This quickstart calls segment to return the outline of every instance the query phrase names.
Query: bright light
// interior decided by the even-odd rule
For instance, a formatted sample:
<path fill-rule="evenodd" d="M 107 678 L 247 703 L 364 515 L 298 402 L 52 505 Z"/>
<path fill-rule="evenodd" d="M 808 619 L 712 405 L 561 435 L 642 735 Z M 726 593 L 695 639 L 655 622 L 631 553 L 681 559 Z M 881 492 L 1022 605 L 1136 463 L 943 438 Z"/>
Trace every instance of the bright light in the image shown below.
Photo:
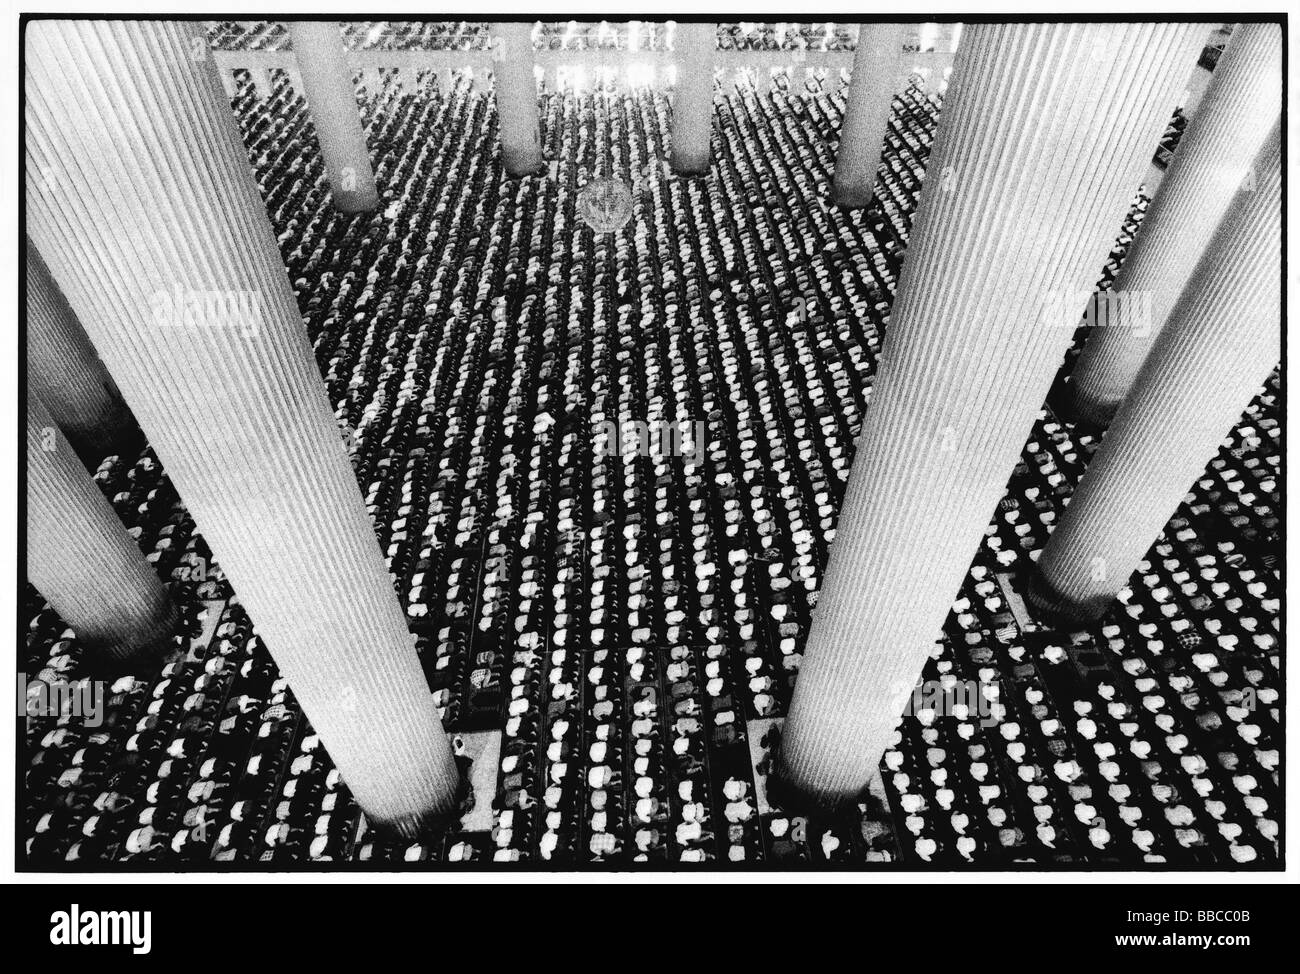
<path fill-rule="evenodd" d="M 934 48 L 939 34 L 939 25 L 935 23 L 926 23 L 921 25 L 919 36 L 919 50 L 923 52 Z"/>
<path fill-rule="evenodd" d="M 628 64 L 627 73 L 629 86 L 633 88 L 650 87 L 654 86 L 655 70 L 652 62 L 636 62 Z"/>
<path fill-rule="evenodd" d="M 955 23 L 952 27 L 950 46 L 950 50 L 954 52 L 957 50 L 959 41 L 963 27 L 962 23 Z"/>
<path fill-rule="evenodd" d="M 628 52 L 637 52 L 640 48 L 640 41 L 641 21 L 635 20 L 629 22 L 628 29 L 629 27 Z"/>

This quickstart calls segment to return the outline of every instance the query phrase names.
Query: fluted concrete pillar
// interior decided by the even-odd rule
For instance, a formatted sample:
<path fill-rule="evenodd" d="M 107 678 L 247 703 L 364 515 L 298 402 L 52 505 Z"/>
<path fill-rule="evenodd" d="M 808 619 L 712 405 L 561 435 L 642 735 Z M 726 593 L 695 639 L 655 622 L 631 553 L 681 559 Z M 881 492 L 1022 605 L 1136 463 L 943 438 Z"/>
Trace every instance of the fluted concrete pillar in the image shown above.
<path fill-rule="evenodd" d="M 25 246 L 26 329 L 26 373 L 30 391 L 40 399 L 85 466 L 93 471 L 106 456 L 123 449 L 138 448 L 140 439 L 136 424 L 86 334 L 30 240 Z"/>
<path fill-rule="evenodd" d="M 338 24 L 334 22 L 310 22 L 294 21 L 289 24 L 294 55 L 325 167 L 334 204 L 345 213 L 357 213 L 373 209 L 378 202 L 373 170 L 358 108 L 352 70 L 348 64 Z"/>
<path fill-rule="evenodd" d="M 370 819 L 409 833 L 429 816 L 451 808 L 458 775 L 349 462 L 236 125 L 224 101 L 213 63 L 188 58 L 188 23 L 87 21 L 34 21 L 27 31 L 26 161 L 32 173 L 62 160 L 95 159 L 95 165 L 68 168 L 64 192 L 49 194 L 27 181 L 29 232 L 91 336 L 184 501 L 328 751 Z"/>
<path fill-rule="evenodd" d="M 1127 209 L 1133 186 L 1165 125 L 1198 48 L 1199 30 L 1187 24 L 971 24 L 964 32 L 929 167 L 949 177 L 925 183 L 876 378 L 785 729 L 776 784 L 795 800 L 833 804 L 855 796 L 874 774 L 907 698 L 922 670 L 1071 339 L 1072 329 L 1054 324 L 1051 309 L 1065 293 L 1083 302 Z"/>
<path fill-rule="evenodd" d="M 837 204 L 847 209 L 867 206 L 872 198 L 884 140 L 887 132 L 898 79 L 905 28 L 902 24 L 862 24 L 860 30 L 836 156 L 833 187 Z"/>
<path fill-rule="evenodd" d="M 532 24 L 524 22 L 508 22 L 492 24 L 493 85 L 498 118 L 498 129 L 504 168 L 509 176 L 516 177 L 536 173 L 543 165 L 538 109 L 538 99 L 531 34 Z"/>
<path fill-rule="evenodd" d="M 717 29 L 716 23 L 677 23 L 674 42 L 677 71 L 675 88 L 672 101 L 671 164 L 674 171 L 686 175 L 706 172 L 710 163 L 710 145 L 713 125 L 714 69 Z"/>
<path fill-rule="evenodd" d="M 121 662 L 165 648 L 176 629 L 177 613 L 167 591 L 43 404 L 29 392 L 26 403 L 26 499 L 27 577 L 84 645 Z"/>
<path fill-rule="evenodd" d="M 1040 558 L 1030 598 L 1039 608 L 1085 622 L 1103 615 L 1217 449 L 1280 359 L 1281 261 L 1281 129 L 1277 122 L 1256 162 L 1254 185 L 1237 193 L 1152 352 L 1141 369 Z"/>
<path fill-rule="evenodd" d="M 1071 375 L 1063 413 L 1069 418 L 1106 427 L 1130 387 L 1238 188 L 1251 178 L 1250 168 L 1280 110 L 1282 82 L 1282 35 L 1278 24 L 1241 24 L 1236 27 L 1212 75 L 1208 89 L 1189 122 L 1113 286 L 1103 324 L 1093 328 Z"/>

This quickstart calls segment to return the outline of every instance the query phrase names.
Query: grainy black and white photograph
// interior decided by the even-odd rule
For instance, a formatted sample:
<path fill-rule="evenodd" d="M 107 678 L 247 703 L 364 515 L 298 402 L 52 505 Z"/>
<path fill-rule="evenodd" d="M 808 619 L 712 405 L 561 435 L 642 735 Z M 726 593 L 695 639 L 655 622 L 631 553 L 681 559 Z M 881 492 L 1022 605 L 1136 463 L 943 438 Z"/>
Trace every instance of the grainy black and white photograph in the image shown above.
<path fill-rule="evenodd" d="M 900 874 L 934 885 L 961 873 L 1284 872 L 1284 222 L 1286 17 L 1277 13 L 955 13 L 946 20 L 843 5 L 831 20 L 800 11 L 534 12 L 403 13 L 245 10 L 240 16 L 24 13 L 19 29 L 18 357 L 21 507 L 12 868 L 29 875 L 368 873 L 694 875 Z M 83 945 L 89 915 L 74 904 L 49 941 Z"/>

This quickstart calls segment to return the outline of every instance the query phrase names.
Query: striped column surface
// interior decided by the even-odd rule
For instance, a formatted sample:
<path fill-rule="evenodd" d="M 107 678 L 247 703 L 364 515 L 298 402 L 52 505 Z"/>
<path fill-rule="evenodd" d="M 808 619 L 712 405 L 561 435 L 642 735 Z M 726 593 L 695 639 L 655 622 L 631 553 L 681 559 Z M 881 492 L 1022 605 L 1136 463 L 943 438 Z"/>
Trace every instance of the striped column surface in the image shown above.
<path fill-rule="evenodd" d="M 348 65 L 338 24 L 334 22 L 293 22 L 289 24 L 293 51 L 326 171 L 334 205 L 346 214 L 372 210 L 378 204 L 378 195 L 364 130 L 358 109 L 352 71 Z"/>
<path fill-rule="evenodd" d="M 856 208 L 868 205 L 872 197 L 896 89 L 905 27 L 900 24 L 862 24 L 860 30 L 836 157 L 833 183 L 836 202 L 842 207 Z"/>
<path fill-rule="evenodd" d="M 714 66 L 717 32 L 716 23 L 677 23 L 674 41 L 676 72 L 676 82 L 672 101 L 671 164 L 674 171 L 686 175 L 703 173 L 709 169 L 713 120 L 714 83 Z"/>
<path fill-rule="evenodd" d="M 79 321 L 50 275 L 36 248 L 28 240 L 25 247 L 26 321 L 26 373 L 30 391 L 37 396 L 87 468 L 95 470 L 105 456 L 129 447 L 139 437 L 135 422 Z"/>
<path fill-rule="evenodd" d="M 1141 369 L 1040 558 L 1031 592 L 1037 605 L 1077 619 L 1094 619 L 1105 612 L 1159 533 L 1280 358 L 1281 258 L 1281 128 L 1277 121 L 1258 158 L 1254 183 L 1239 191 L 1172 312 L 1161 338 Z"/>
<path fill-rule="evenodd" d="M 1110 293 L 1102 297 L 1105 309 L 1071 372 L 1064 415 L 1102 428 L 1109 423 L 1168 319 L 1169 314 L 1239 187 L 1255 178 L 1250 167 L 1280 112 L 1282 87 L 1282 35 L 1278 24 L 1241 24 L 1236 27 L 1212 75 L 1208 88 L 1188 124 Z"/>
<path fill-rule="evenodd" d="M 522 22 L 492 24 L 492 43 L 493 83 L 498 119 L 498 129 L 504 168 L 509 176 L 516 177 L 536 173 L 543 165 L 538 112 L 538 101 L 530 23 Z"/>
<path fill-rule="evenodd" d="M 914 687 L 1072 337 L 1074 323 L 1058 312 L 1062 301 L 1078 299 L 1078 313 L 1122 223 L 1135 186 L 1172 110 L 1202 33 L 1189 24 L 971 24 L 962 37 L 876 378 L 787 721 L 775 783 L 797 798 L 820 804 L 849 800 L 874 776 L 909 693 Z"/>
<path fill-rule="evenodd" d="M 91 336 L 275 660 L 362 807 L 373 820 L 410 833 L 427 817 L 452 807 L 459 777 L 336 425 L 254 178 L 211 59 L 191 59 L 187 24 L 174 22 L 44 21 L 29 24 L 26 123 L 29 231 Z M 44 166 L 64 166 L 61 193 L 47 193 L 30 178 Z"/>
<path fill-rule="evenodd" d="M 29 391 L 26 404 L 26 503 L 27 577 L 84 645 L 121 663 L 166 647 L 176 628 L 177 614 L 165 588 L 43 404 Z"/>

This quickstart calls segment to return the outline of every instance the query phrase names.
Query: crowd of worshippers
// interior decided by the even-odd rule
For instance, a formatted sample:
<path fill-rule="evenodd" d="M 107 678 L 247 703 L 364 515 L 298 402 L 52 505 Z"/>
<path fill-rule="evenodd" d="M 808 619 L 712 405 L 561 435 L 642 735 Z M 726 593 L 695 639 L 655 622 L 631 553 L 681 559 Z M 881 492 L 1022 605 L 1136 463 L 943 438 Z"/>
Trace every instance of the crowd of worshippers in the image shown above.
<path fill-rule="evenodd" d="M 448 21 L 396 21 L 388 22 L 345 22 L 342 27 L 344 47 L 349 50 L 485 51 L 491 48 L 491 23 L 485 22 Z M 542 21 L 534 26 L 533 41 L 536 50 L 664 51 L 671 49 L 674 27 L 663 21 L 608 22 Z M 718 25 L 719 50 L 766 52 L 843 52 L 855 49 L 859 27 L 853 23 L 722 23 Z M 288 50 L 291 46 L 288 30 L 277 21 L 218 21 L 209 30 L 209 39 L 215 50 Z"/>
<path fill-rule="evenodd" d="M 844 88 L 779 79 L 766 95 L 745 85 L 719 94 L 713 165 L 707 178 L 679 179 L 664 168 L 671 119 L 664 91 L 543 94 L 544 172 L 517 180 L 502 177 L 491 93 L 429 79 L 414 91 L 365 75 L 358 93 L 383 201 L 374 213 L 348 217 L 332 207 L 305 101 L 278 70 L 268 92 L 241 73 L 233 104 L 339 426 L 443 721 L 468 771 L 470 734 L 500 733 L 495 793 L 472 796 L 492 809 L 491 829 L 449 829 L 404 843 L 369 827 L 152 454 L 106 458 L 95 478 L 186 609 L 185 627 L 165 668 L 111 678 L 102 726 L 50 714 L 28 716 L 25 850 L 33 862 L 222 863 L 545 861 L 552 864 L 753 863 L 1277 862 L 1278 856 L 1278 414 L 1276 381 L 1258 401 L 1190 495 L 1111 614 L 1086 631 L 1023 630 L 1009 608 L 1005 583 L 1040 548 L 1097 442 L 1043 413 L 997 509 L 923 679 L 987 687 L 992 722 L 961 709 L 909 713 L 882 762 L 878 792 L 835 821 L 808 820 L 769 804 L 764 787 L 803 647 L 879 352 L 940 103 L 913 82 L 896 98 L 875 204 L 852 214 L 828 202 Z M 41 679 L 96 679 L 73 635 L 29 589 L 25 673 Z M 596 449 L 593 429 L 621 418 L 705 424 L 705 445 L 688 455 Z M 577 210 L 579 189 L 597 175 L 625 180 L 633 196 L 633 218 L 618 234 L 595 233 Z M 1102 278 L 1112 276 L 1143 209 L 1140 197 Z"/>

